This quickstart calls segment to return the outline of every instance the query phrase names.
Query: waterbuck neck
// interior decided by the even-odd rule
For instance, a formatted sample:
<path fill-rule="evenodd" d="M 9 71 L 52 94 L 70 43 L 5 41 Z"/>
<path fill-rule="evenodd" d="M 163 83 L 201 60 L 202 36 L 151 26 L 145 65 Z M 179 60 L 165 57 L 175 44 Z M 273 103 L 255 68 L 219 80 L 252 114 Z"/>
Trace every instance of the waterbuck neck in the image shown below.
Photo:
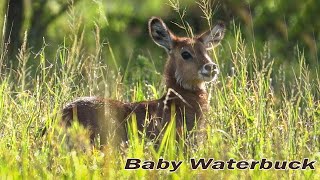
<path fill-rule="evenodd" d="M 186 101 L 190 104 L 192 104 L 196 103 L 198 107 L 199 103 L 200 105 L 201 106 L 206 106 L 207 104 L 207 96 L 208 96 L 207 92 L 203 83 L 198 86 L 192 86 L 186 85 L 188 86 L 187 88 L 180 83 L 178 79 L 176 79 L 176 68 L 174 62 L 169 58 L 165 67 L 164 76 L 166 84 L 167 91 L 170 89 L 174 90 L 177 94 L 181 96 L 182 99 Z M 170 96 L 177 96 L 176 94 L 172 93 L 171 92 Z"/>

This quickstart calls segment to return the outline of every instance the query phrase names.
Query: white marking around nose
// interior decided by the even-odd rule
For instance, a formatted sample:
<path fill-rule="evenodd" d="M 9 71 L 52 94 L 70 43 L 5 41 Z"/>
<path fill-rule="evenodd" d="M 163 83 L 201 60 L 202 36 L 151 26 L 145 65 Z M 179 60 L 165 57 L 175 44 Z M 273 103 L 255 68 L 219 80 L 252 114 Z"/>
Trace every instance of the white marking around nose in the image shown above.
<path fill-rule="evenodd" d="M 213 63 L 210 57 L 207 53 L 204 54 L 206 61 L 206 63 L 202 66 L 202 70 L 200 70 L 204 73 L 208 73 L 210 72 L 206 70 L 205 67 L 206 64 L 210 64 Z"/>

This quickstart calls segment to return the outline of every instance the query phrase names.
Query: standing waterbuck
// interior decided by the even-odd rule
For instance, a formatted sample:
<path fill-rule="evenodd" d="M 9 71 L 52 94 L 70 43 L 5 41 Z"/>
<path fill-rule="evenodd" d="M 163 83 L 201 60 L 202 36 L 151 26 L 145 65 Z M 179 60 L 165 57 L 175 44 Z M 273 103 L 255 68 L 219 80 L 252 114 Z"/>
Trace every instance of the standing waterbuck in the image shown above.
<path fill-rule="evenodd" d="M 101 145 L 108 143 L 119 143 L 127 140 L 127 131 L 126 124 L 131 115 L 135 112 L 138 130 L 145 131 L 147 136 L 152 139 L 158 136 L 163 128 L 169 123 L 173 116 L 175 117 L 177 131 L 178 135 L 184 127 L 190 132 L 194 127 L 203 123 L 204 119 L 203 114 L 208 110 L 208 95 L 205 87 L 205 83 L 215 81 L 219 72 L 217 65 L 212 60 L 208 54 L 207 50 L 212 49 L 221 41 L 224 36 L 225 28 L 223 23 L 218 23 L 210 30 L 200 35 L 191 38 L 187 37 L 178 37 L 171 32 L 160 18 L 152 17 L 148 22 L 149 33 L 153 41 L 158 45 L 166 50 L 168 57 L 164 70 L 164 74 L 166 89 L 166 94 L 157 100 L 127 103 L 95 97 L 82 97 L 66 105 L 63 110 L 63 123 L 68 126 L 72 121 L 76 120 L 90 131 L 91 139 L 92 140 L 99 135 Z M 173 104 L 175 111 L 170 111 Z"/>

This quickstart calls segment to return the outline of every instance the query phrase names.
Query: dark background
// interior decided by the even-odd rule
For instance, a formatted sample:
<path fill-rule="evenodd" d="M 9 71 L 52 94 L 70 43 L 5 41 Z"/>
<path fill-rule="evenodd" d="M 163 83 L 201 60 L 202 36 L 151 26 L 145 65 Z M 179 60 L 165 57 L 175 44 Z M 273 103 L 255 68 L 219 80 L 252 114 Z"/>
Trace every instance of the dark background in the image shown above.
<path fill-rule="evenodd" d="M 6 56 L 2 60 L 2 65 L 6 68 L 15 68 L 17 64 L 17 58 L 18 50 L 22 44 L 25 32 L 27 32 L 27 45 L 31 52 L 30 58 L 35 59 L 39 58 L 38 53 L 45 46 L 46 60 L 50 63 L 57 55 L 56 49 L 71 42 L 72 36 L 84 34 L 82 50 L 86 53 L 94 52 L 96 40 L 94 33 L 98 26 L 101 39 L 97 40 L 102 44 L 102 51 L 101 56 L 105 64 L 122 72 L 129 67 L 130 80 L 140 79 L 140 72 L 144 72 L 146 79 L 153 80 L 152 74 L 156 71 L 161 72 L 165 55 L 164 51 L 152 43 L 147 32 L 147 21 L 152 16 L 159 16 L 166 22 L 170 29 L 180 35 L 185 35 L 185 31 L 171 22 L 181 23 L 181 16 L 192 27 L 195 34 L 203 32 L 209 28 L 208 23 L 198 3 L 190 0 L 181 1 L 179 12 L 172 6 L 178 1 L 156 0 L 149 1 L 129 0 L 75 0 L 71 1 L 61 0 L 5 0 L 0 3 L 2 17 L 0 21 L 1 26 L 4 30 L 1 37 L 2 41 L 6 47 Z M 212 24 L 217 20 L 221 20 L 225 22 L 228 28 L 226 38 L 222 44 L 223 48 L 227 50 L 230 43 L 235 40 L 236 33 L 239 29 L 247 47 L 254 47 L 255 52 L 266 51 L 269 59 L 273 59 L 275 68 L 283 67 L 291 69 L 298 67 L 299 52 L 304 55 L 306 64 L 312 69 L 319 69 L 319 40 L 320 22 L 318 18 L 320 10 L 320 0 L 314 0 L 228 0 L 217 1 L 206 1 L 212 8 Z M 28 62 L 31 72 L 37 65 L 38 61 Z M 7 25 L 3 28 L 5 18 Z M 228 63 L 227 57 L 224 62 Z"/>

